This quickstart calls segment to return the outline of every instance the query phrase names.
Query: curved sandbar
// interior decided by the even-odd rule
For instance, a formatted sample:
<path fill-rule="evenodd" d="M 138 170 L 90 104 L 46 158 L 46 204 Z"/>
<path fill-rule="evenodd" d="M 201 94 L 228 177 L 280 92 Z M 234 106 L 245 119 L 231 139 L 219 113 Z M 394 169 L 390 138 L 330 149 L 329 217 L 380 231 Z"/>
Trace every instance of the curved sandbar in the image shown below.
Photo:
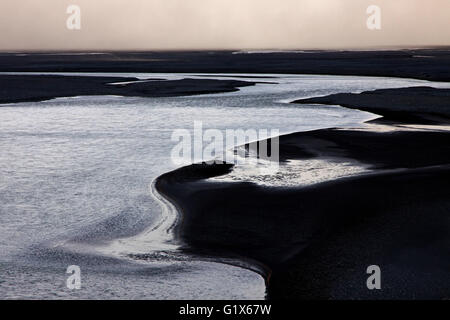
<path fill-rule="evenodd" d="M 302 187 L 268 187 L 246 182 L 214 182 L 206 178 L 225 174 L 232 169 L 231 165 L 191 165 L 163 175 L 157 181 L 157 189 L 181 207 L 183 216 L 178 226 L 177 235 L 185 244 L 186 250 L 222 257 L 242 257 L 258 261 L 268 267 L 269 298 L 304 299 L 415 299 L 442 299 L 448 297 L 450 283 L 445 281 L 450 261 L 448 250 L 450 241 L 449 228 L 450 196 L 450 131 L 397 130 L 378 132 L 365 127 L 354 130 L 330 129 L 290 134 L 280 138 L 280 154 L 282 161 L 294 160 L 346 158 L 362 163 L 369 167 L 371 172 Z M 366 286 L 366 268 L 374 263 L 383 269 L 383 290 L 369 291 Z M 416 100 L 422 95 L 429 105 L 433 99 L 428 90 L 417 88 Z M 439 113 L 439 104 L 429 107 L 438 119 L 445 119 L 446 112 Z M 358 103 L 358 109 L 372 110 L 362 98 Z M 404 109 L 405 119 L 398 118 L 404 125 L 410 118 Z M 390 106 L 396 112 L 396 104 L 392 102 Z"/>

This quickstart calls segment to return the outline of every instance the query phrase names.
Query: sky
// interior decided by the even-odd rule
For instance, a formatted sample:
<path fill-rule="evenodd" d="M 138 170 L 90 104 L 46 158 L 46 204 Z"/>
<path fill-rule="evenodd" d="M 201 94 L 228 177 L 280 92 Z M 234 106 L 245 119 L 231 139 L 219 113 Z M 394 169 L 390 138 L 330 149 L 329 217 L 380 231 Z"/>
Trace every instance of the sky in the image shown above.
<path fill-rule="evenodd" d="M 450 45 L 450 0 L 235 0 L 0 0 L 0 51 L 53 50 L 163 50 L 212 49 L 316 49 Z M 369 30 L 366 23 L 370 15 L 365 12 L 370 5 L 377 5 L 381 10 L 381 30 Z M 71 30 L 66 26 L 69 15 L 66 11 L 70 5 L 77 5 L 81 9 L 80 30 Z"/>

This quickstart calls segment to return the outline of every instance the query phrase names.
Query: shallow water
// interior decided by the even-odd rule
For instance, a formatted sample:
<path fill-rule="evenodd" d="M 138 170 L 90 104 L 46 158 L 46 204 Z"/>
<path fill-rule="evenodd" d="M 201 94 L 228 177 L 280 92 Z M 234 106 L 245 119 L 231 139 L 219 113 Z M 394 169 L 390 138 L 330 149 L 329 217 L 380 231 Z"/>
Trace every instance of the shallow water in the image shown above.
<path fill-rule="evenodd" d="M 424 81 L 382 78 L 326 76 L 288 76 L 266 75 L 277 78 L 257 79 L 269 83 L 243 88 L 239 92 L 175 98 L 132 98 L 105 96 L 60 98 L 43 102 L 8 104 L 0 108 L 0 298 L 57 298 L 192 299 L 203 298 L 256 299 L 264 297 L 265 287 L 263 277 L 247 269 L 185 255 L 177 252 L 177 243 L 173 242 L 170 229 L 176 214 L 173 208 L 156 194 L 151 186 L 156 177 L 177 167 L 169 158 L 175 143 L 170 141 L 173 130 L 183 128 L 192 131 L 194 121 L 202 121 L 204 129 L 279 129 L 281 134 L 321 128 L 353 126 L 374 118 L 373 114 L 332 106 L 295 105 L 285 103 L 298 98 L 324 95 L 340 92 L 359 92 L 372 89 L 422 85 L 447 86 Z M 82 289 L 73 291 L 66 288 L 67 265 L 80 265 L 82 273 Z M 127 77 L 176 79 L 187 77 L 222 78 L 218 75 L 150 74 L 97 74 L 90 75 L 118 75 Z M 133 259 L 132 254 L 148 254 L 147 260 Z"/>

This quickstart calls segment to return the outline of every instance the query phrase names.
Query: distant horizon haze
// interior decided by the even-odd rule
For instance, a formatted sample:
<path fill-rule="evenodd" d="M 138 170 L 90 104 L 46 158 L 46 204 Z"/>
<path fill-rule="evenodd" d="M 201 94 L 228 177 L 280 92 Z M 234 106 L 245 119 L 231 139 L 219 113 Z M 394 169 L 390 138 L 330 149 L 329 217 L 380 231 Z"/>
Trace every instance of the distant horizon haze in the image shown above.
<path fill-rule="evenodd" d="M 450 0 L 425 1 L 421 0 L 260 0 L 99 0 L 94 1 L 84 0 L 20 0 L 2 0 L 0 4 L 0 51 L 76 51 L 80 52 L 107 51 L 222 50 L 274 50 L 369 49 L 450 46 Z M 381 30 L 370 30 L 366 23 L 369 16 L 366 8 L 376 4 L 381 10 Z M 72 5 L 78 6 L 81 10 L 79 30 L 70 30 L 67 26 L 68 15 L 67 8 Z"/>

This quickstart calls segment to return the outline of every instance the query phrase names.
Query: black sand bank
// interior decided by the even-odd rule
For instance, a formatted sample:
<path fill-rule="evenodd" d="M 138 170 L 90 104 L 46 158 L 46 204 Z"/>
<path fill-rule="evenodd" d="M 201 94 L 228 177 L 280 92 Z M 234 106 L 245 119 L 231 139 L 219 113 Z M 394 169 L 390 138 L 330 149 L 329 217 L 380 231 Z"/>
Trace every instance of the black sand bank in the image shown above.
<path fill-rule="evenodd" d="M 253 82 L 230 80 L 186 79 L 176 80 L 148 79 L 148 81 L 142 81 L 136 78 L 112 77 L 76 76 L 38 75 L 0 75 L 0 104 L 33 101 L 41 101 L 59 97 L 66 97 L 88 95 L 114 95 L 132 97 L 160 97 L 183 96 L 237 91 L 239 87 L 250 86 L 255 84 Z"/>
<path fill-rule="evenodd" d="M 375 113 L 384 116 L 375 122 L 387 123 L 400 123 L 429 124 L 450 123 L 450 89 L 439 89 L 428 87 L 410 87 L 412 88 L 389 89 L 375 90 L 358 94 L 346 93 L 336 94 L 323 97 L 318 97 L 298 100 L 294 103 L 303 104 L 319 104 L 340 105 L 346 107 Z"/>
<path fill-rule="evenodd" d="M 185 250 L 223 257 L 237 257 L 259 261 L 268 282 L 268 297 L 274 299 L 442 299 L 450 297 L 450 232 L 450 131 L 397 130 L 393 127 L 391 132 L 376 132 L 369 129 L 357 130 L 327 129 L 288 135 L 280 137 L 280 156 L 282 161 L 293 159 L 342 159 L 362 164 L 371 171 L 364 173 L 302 187 L 270 187 L 244 182 L 213 182 L 205 178 L 224 174 L 232 169 L 232 165 L 193 165 L 165 174 L 158 179 L 157 189 L 180 207 L 182 217 L 177 230 L 178 237 L 185 245 Z M 406 124 L 412 119 L 428 119 L 428 110 L 442 124 L 446 124 L 447 110 L 439 97 L 442 93 L 444 102 L 448 93 L 418 88 L 387 91 L 390 95 L 400 97 L 389 104 L 381 93 L 364 100 L 367 93 L 355 96 L 362 98 L 347 106 L 374 111 L 377 105 L 384 106 L 379 113 L 395 112 L 396 117 L 388 120 Z M 382 290 L 368 290 L 366 268 L 371 265 L 379 265 L 382 271 Z M 411 119 L 403 99 L 404 90 L 416 97 L 412 104 L 430 106 L 426 111 L 414 109 L 415 116 Z"/>
<path fill-rule="evenodd" d="M 102 54 L 76 54 L 51 52 L 50 54 L 43 52 L 24 54 L 0 53 L 0 72 L 10 71 L 89 72 L 139 72 L 184 73 L 248 73 L 317 74 L 340 75 L 369 76 L 384 76 L 410 78 L 437 81 L 450 81 L 450 50 L 446 46 L 433 48 L 392 50 L 356 51 L 330 51 L 311 50 L 292 52 L 254 52 L 250 53 L 227 51 L 196 51 L 142 52 L 106 52 Z"/>

